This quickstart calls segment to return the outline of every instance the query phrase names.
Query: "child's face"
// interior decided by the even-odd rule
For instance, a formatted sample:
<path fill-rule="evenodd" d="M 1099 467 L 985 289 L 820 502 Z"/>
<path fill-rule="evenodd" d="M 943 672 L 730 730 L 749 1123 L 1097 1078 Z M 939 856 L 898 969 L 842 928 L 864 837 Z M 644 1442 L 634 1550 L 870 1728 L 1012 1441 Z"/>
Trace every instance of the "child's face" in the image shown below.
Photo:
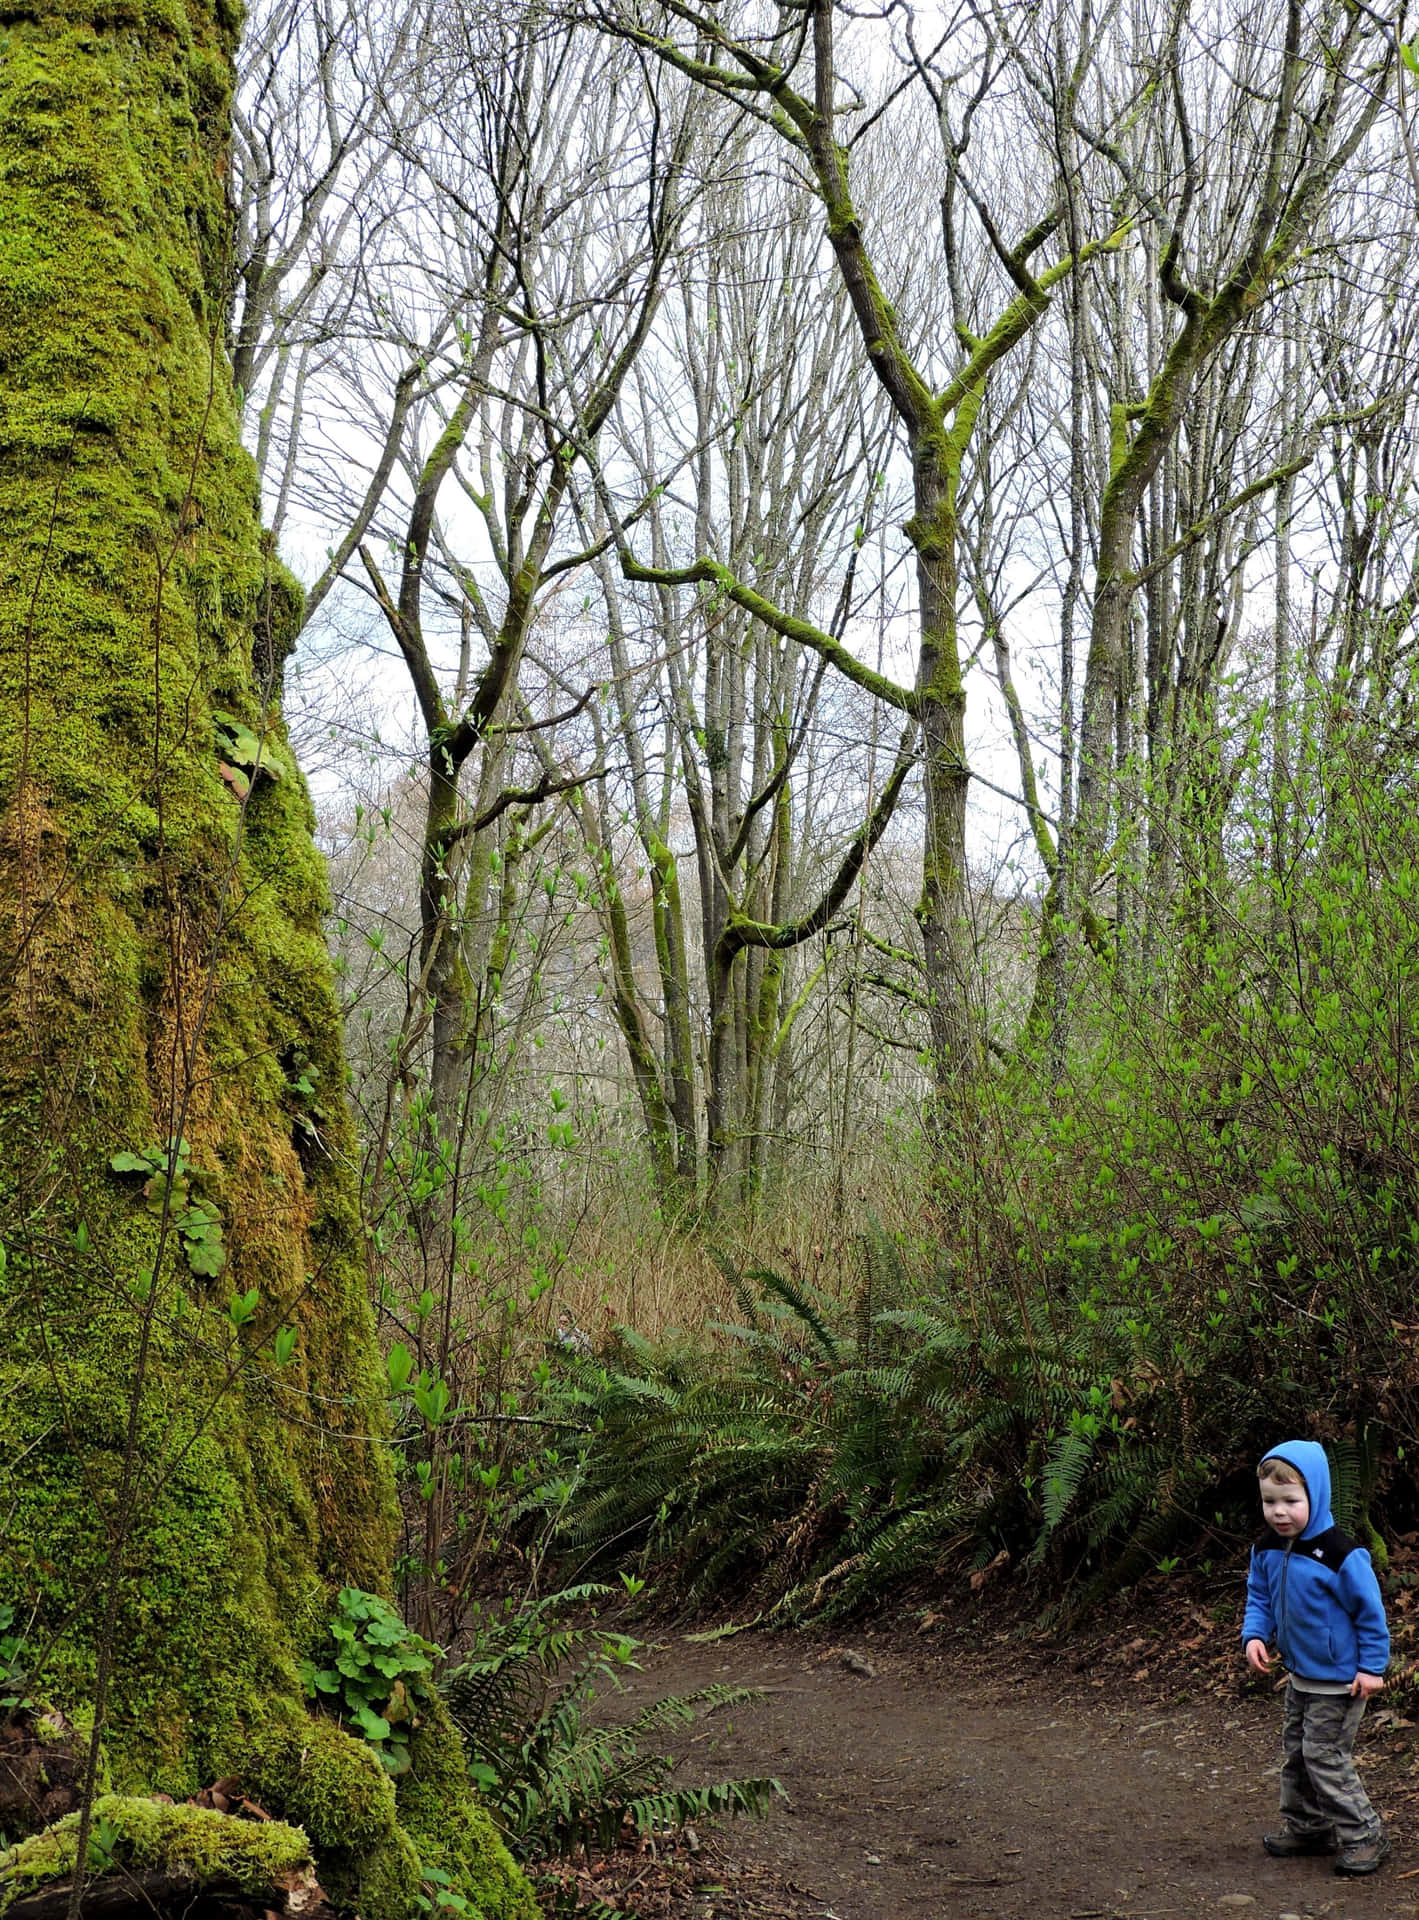
<path fill-rule="evenodd" d="M 1268 1525 L 1278 1534 L 1284 1537 L 1300 1536 L 1309 1520 L 1309 1500 L 1304 1486 L 1296 1483 L 1281 1483 L 1265 1478 L 1259 1484 L 1264 1517 Z"/>

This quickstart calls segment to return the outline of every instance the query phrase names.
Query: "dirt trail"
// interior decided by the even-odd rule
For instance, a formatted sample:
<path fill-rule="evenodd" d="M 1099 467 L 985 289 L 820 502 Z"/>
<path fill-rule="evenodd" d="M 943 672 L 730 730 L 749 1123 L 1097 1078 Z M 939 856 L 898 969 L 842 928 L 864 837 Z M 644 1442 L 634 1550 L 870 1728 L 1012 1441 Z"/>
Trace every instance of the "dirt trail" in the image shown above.
<path fill-rule="evenodd" d="M 705 1645 L 676 1636 L 648 1654 L 630 1692 L 635 1702 L 716 1682 L 761 1686 L 765 1703 L 701 1723 L 694 1734 L 684 1779 L 767 1772 L 780 1778 L 789 1797 L 763 1826 L 738 1825 L 717 1846 L 688 1912 L 705 1917 L 788 1914 L 832 1920 L 1180 1920 L 1196 1915 L 1352 1920 L 1419 1914 L 1419 1853 L 1408 1803 L 1408 1735 L 1377 1728 L 1362 1738 L 1361 1768 L 1396 1841 L 1395 1858 L 1374 1881 L 1342 1882 L 1324 1860 L 1278 1863 L 1263 1854 L 1259 1834 L 1274 1822 L 1279 1702 L 1200 1695 L 1184 1704 L 1145 1706 L 1115 1664 L 1107 1681 L 1037 1668 L 1015 1647 L 992 1664 L 956 1660 L 908 1637 L 850 1637 L 840 1643 L 748 1634 Z M 849 1670 L 842 1649 L 867 1657 L 873 1678 Z"/>

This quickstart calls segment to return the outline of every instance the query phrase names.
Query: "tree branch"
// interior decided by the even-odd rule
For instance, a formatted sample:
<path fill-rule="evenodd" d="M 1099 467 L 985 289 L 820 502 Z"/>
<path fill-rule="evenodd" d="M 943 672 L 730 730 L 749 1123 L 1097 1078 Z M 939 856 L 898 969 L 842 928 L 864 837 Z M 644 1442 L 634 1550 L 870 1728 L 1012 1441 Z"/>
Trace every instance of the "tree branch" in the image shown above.
<path fill-rule="evenodd" d="M 717 964 L 727 965 L 739 951 L 752 946 L 780 952 L 803 942 L 825 929 L 842 904 L 866 861 L 888 824 L 907 777 L 916 761 L 916 722 L 911 719 L 902 738 L 894 770 L 870 816 L 849 847 L 830 886 L 812 911 L 797 920 L 778 926 L 751 920 L 732 911 L 720 937 Z"/>
<path fill-rule="evenodd" d="M 632 581 L 669 587 L 703 584 L 715 586 L 722 595 L 776 632 L 818 653 L 852 681 L 899 711 L 915 715 L 920 704 L 916 693 L 859 662 L 841 643 L 806 620 L 782 611 L 753 589 L 742 584 L 728 568 L 706 556 L 684 568 L 655 568 L 642 565 L 624 546 L 619 554 L 624 575 Z"/>

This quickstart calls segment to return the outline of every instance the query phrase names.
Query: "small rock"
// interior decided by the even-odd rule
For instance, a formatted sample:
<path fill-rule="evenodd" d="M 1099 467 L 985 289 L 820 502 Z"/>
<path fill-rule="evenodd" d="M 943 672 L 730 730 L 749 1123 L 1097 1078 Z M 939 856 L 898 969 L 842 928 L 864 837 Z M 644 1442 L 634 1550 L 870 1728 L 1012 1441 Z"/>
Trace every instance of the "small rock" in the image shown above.
<path fill-rule="evenodd" d="M 1278 1920 L 1302 1920 L 1302 1915 L 1292 1912 L 1286 1912 L 1278 1915 Z"/>
<path fill-rule="evenodd" d="M 1220 1897 L 1218 1904 L 1226 1908 L 1238 1909 L 1253 1906 L 1256 1902 L 1254 1896 L 1243 1893 L 1229 1893 Z"/>
<path fill-rule="evenodd" d="M 845 1650 L 841 1655 L 841 1664 L 849 1671 L 865 1678 L 877 1678 L 877 1671 L 873 1663 L 861 1655 L 851 1650 Z"/>
<path fill-rule="evenodd" d="M 692 1855 L 698 1854 L 701 1849 L 701 1842 L 695 1829 L 690 1825 L 683 1829 L 682 1837 L 687 1848 Z"/>
<path fill-rule="evenodd" d="M 877 1865 L 883 1864 L 881 1856 L 871 1853 L 867 1853 L 864 1858 L 868 1864 Z"/>

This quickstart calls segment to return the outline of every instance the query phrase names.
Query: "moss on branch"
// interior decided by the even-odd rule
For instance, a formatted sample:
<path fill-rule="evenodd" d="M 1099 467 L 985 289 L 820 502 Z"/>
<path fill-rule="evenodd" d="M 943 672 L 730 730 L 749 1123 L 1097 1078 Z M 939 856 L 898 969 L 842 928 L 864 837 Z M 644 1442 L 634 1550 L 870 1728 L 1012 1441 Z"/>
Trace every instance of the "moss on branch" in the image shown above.
<path fill-rule="evenodd" d="M 629 580 L 664 586 L 709 585 L 775 632 L 802 645 L 825 658 L 847 678 L 890 705 L 909 714 L 917 712 L 917 694 L 867 667 L 831 636 L 799 616 L 785 612 L 737 578 L 729 568 L 705 556 L 686 568 L 657 568 L 641 565 L 627 549 L 621 550 L 622 571 Z"/>
<path fill-rule="evenodd" d="M 94 1804 L 95 1829 L 102 1834 L 102 1848 L 91 1864 L 100 1871 L 135 1876 L 157 1871 L 197 1892 L 215 1885 L 268 1901 L 274 1892 L 303 1877 L 314 1879 L 312 1848 L 305 1834 L 287 1822 L 243 1819 L 210 1809 L 161 1803 L 151 1799 L 109 1795 Z M 50 1882 L 67 1879 L 75 1872 L 80 1816 L 72 1813 L 42 1832 L 0 1854 L 0 1916 Z"/>

